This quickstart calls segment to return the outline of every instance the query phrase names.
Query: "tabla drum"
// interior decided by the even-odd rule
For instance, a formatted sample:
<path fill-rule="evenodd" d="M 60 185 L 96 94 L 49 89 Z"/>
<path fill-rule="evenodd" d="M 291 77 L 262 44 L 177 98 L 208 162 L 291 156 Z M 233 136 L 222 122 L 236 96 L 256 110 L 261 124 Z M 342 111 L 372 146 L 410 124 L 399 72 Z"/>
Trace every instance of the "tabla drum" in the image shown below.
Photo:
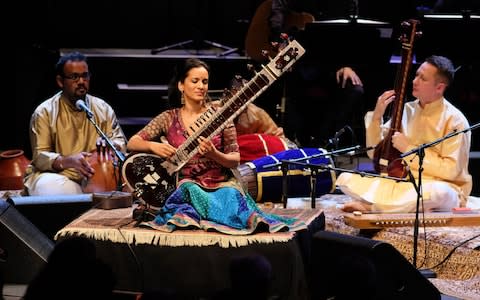
<path fill-rule="evenodd" d="M 94 150 L 88 160 L 90 164 L 95 171 L 94 175 L 90 178 L 89 178 L 85 187 L 83 187 L 83 193 L 89 193 L 115 191 L 117 187 L 120 174 L 117 168 L 115 159 L 106 151 L 105 153 Z"/>
<path fill-rule="evenodd" d="M 301 148 L 282 151 L 275 154 L 266 156 L 240 165 L 237 169 L 240 173 L 243 186 L 257 202 L 280 202 L 282 197 L 283 174 L 281 168 L 281 161 L 286 160 L 293 160 L 303 158 L 310 158 L 300 161 L 306 164 L 321 165 L 329 167 L 335 167 L 332 158 L 328 155 L 322 155 L 327 151 L 320 148 Z M 287 175 L 287 185 L 288 197 L 301 197 L 310 196 L 312 188 L 311 187 L 312 182 L 311 178 L 312 172 L 308 167 L 295 164 L 289 164 Z M 317 173 L 316 178 L 316 197 L 335 191 L 336 173 L 332 170 L 327 168 L 323 170 L 320 168 Z"/>

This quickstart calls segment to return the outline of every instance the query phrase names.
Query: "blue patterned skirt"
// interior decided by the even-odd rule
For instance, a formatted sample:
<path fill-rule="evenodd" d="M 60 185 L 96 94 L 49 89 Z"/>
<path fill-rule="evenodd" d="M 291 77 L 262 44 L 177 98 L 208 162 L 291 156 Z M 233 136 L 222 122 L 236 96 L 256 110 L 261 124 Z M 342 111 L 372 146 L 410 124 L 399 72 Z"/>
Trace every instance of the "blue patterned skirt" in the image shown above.
<path fill-rule="evenodd" d="M 175 192 L 167 199 L 166 203 L 158 212 L 151 225 L 155 228 L 164 231 L 170 232 L 174 230 L 178 227 L 187 228 L 200 228 L 206 230 L 214 230 L 225 233 L 235 235 L 248 234 L 252 233 L 261 227 L 271 232 L 294 230 L 301 228 L 305 228 L 305 224 L 301 224 L 295 219 L 282 217 L 262 211 L 248 193 L 244 194 L 237 189 L 232 187 L 223 187 L 216 189 L 206 189 L 195 183 L 191 182 L 185 182 L 179 186 Z"/>

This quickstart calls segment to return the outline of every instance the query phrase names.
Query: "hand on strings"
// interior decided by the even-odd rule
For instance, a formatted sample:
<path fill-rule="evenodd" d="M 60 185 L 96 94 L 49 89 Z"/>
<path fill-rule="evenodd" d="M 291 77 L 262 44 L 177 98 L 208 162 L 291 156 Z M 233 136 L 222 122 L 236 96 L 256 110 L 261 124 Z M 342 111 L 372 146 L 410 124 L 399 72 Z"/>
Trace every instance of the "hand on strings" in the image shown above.
<path fill-rule="evenodd" d="M 373 115 L 373 119 L 375 119 L 380 120 L 383 116 L 385 112 L 388 105 L 395 100 L 395 91 L 393 90 L 388 90 L 390 91 L 385 91 L 377 100 Z"/>
<path fill-rule="evenodd" d="M 171 156 L 176 152 L 176 148 L 167 143 L 161 142 L 163 143 L 156 142 L 152 142 L 151 140 L 150 144 L 150 148 L 151 152 L 164 158 L 170 157 Z"/>
<path fill-rule="evenodd" d="M 208 156 L 207 157 L 216 152 L 217 150 L 211 140 L 208 139 L 204 137 L 200 136 L 198 139 L 199 144 L 198 149 L 199 147 L 199 153 L 204 156 Z"/>
<path fill-rule="evenodd" d="M 352 68 L 348 67 L 344 67 L 339 69 L 336 73 L 336 77 L 337 83 L 341 84 L 341 88 L 345 88 L 346 84 L 347 81 L 350 80 L 354 86 L 355 85 L 363 86 L 363 84 L 360 78 Z"/>

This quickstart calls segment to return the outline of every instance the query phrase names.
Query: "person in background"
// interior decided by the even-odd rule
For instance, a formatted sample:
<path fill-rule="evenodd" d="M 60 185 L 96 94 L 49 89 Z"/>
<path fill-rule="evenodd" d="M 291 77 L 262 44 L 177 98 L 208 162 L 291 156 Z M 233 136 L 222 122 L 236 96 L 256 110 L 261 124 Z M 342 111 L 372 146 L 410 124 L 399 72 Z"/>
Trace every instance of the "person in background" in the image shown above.
<path fill-rule="evenodd" d="M 306 48 L 306 56 L 293 67 L 292 74 L 287 74 L 286 90 L 287 94 L 285 122 L 284 126 L 286 136 L 300 147 L 329 147 L 329 138 L 343 127 L 349 124 L 353 126 L 352 121 L 356 120 L 355 115 L 362 112 L 364 91 L 362 81 L 352 66 L 344 65 L 347 60 L 340 63 L 336 61 L 327 65 L 318 63 L 317 54 Z M 301 17 L 301 13 L 307 13 L 314 19 L 321 14 L 317 2 L 312 0 L 272 0 L 272 11 L 269 19 L 271 28 L 271 41 L 277 41 L 282 32 L 294 37 L 300 34 L 301 28 L 294 26 L 292 21 Z"/>
<path fill-rule="evenodd" d="M 433 55 L 427 58 L 418 68 L 413 82 L 413 89 L 412 93 L 416 100 L 406 103 L 403 111 L 401 131 L 395 132 L 392 138 L 392 146 L 401 152 L 405 153 L 422 145 L 439 139 L 450 133 L 463 130 L 470 127 L 465 115 L 444 97 L 444 92 L 453 80 L 455 71 L 452 62 L 446 57 Z M 452 207 L 465 206 L 472 189 L 472 178 L 468 171 L 469 154 L 471 142 L 471 132 L 467 131 L 447 139 L 432 147 L 425 148 L 425 153 L 422 169 L 422 194 L 423 202 L 421 207 L 423 211 L 451 211 Z M 345 204 L 343 210 L 349 212 L 355 211 L 400 212 L 412 212 L 416 211 L 417 192 L 412 182 L 403 182 L 382 178 L 363 177 L 357 174 L 343 173 L 337 179 L 336 184 L 344 193 L 351 196 L 354 200 Z M 395 91 L 390 90 L 383 93 L 378 99 L 374 110 L 367 113 L 365 117 L 366 141 L 366 146 L 375 146 L 381 141 L 389 128 L 389 122 L 383 123 L 384 114 L 388 105 L 395 100 Z M 419 164 L 419 157 L 414 153 L 403 158 L 414 177 L 418 176 Z M 368 156 L 373 157 L 372 150 Z"/>
<path fill-rule="evenodd" d="M 218 133 L 209 138 L 199 137 L 196 146 L 198 151 L 176 174 L 176 190 L 166 199 L 165 203 L 158 211 L 153 221 L 148 224 L 154 228 L 165 231 L 173 231 L 179 226 L 184 227 L 193 226 L 205 229 L 211 228 L 225 233 L 246 234 L 252 233 L 260 223 L 267 223 L 270 232 L 287 228 L 294 220 L 265 213 L 257 207 L 253 199 L 242 187 L 231 171 L 239 165 L 240 159 L 236 130 L 233 122 L 227 122 Z M 205 62 L 194 58 L 186 59 L 182 67 L 177 69 L 171 81 L 169 91 L 171 108 L 159 114 L 137 133 L 131 137 L 127 144 L 128 150 L 142 153 L 152 153 L 168 160 L 187 139 L 194 134 L 196 120 L 213 105 L 208 96 L 210 68 Z"/>
<path fill-rule="evenodd" d="M 233 121 L 236 127 L 241 163 L 247 162 L 268 155 L 289 149 L 296 149 L 297 145 L 291 141 L 285 136 L 283 128 L 279 126 L 265 110 L 252 102 L 250 102 Z M 236 75 L 230 84 L 230 93 L 234 94 L 247 84 L 248 81 Z M 219 105 L 222 105 L 224 99 L 220 99 Z M 227 94 L 223 97 L 228 99 Z"/>
<path fill-rule="evenodd" d="M 56 65 L 56 82 L 61 90 L 50 98 L 41 103 L 33 112 L 30 122 L 30 141 L 32 149 L 32 162 L 26 173 L 24 180 L 25 192 L 30 195 L 80 194 L 90 178 L 94 175 L 95 171 L 88 159 L 101 140 L 94 125 L 89 120 L 86 112 L 76 106 L 76 101 L 81 100 L 90 111 L 95 122 L 119 151 L 126 151 L 126 138 L 120 126 L 115 113 L 111 106 L 105 101 L 88 93 L 90 84 L 91 75 L 86 57 L 82 53 L 72 52 L 60 57 Z"/>

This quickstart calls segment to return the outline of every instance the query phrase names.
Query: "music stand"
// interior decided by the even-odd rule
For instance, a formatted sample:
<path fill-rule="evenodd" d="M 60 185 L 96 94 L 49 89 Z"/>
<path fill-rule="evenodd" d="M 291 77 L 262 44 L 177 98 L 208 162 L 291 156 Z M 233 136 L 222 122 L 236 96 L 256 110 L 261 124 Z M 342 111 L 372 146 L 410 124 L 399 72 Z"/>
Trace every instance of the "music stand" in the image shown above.
<path fill-rule="evenodd" d="M 181 48 L 185 48 L 189 47 L 197 52 L 197 55 L 202 50 L 213 47 L 223 51 L 217 54 L 218 57 L 223 57 L 228 55 L 239 50 L 238 48 L 230 47 L 217 42 L 212 41 L 203 39 L 203 34 L 197 24 L 193 24 L 193 32 L 194 30 L 193 38 L 161 47 L 152 49 L 151 52 L 152 55 L 158 54 L 166 51 L 181 47 Z M 210 16 L 202 16 L 202 12 L 207 12 L 208 15 L 211 10 L 210 7 L 207 7 L 209 1 L 196 1 L 195 14 L 194 20 L 204 20 L 207 22 L 212 19 Z"/>
<path fill-rule="evenodd" d="M 340 64 L 345 65 L 351 65 L 355 66 L 364 64 L 369 65 L 376 63 L 388 63 L 392 54 L 393 48 L 393 42 L 391 38 L 393 27 L 387 22 L 359 19 L 340 18 L 340 19 L 323 20 L 307 23 L 304 31 L 300 32 L 297 39 L 303 44 L 306 49 L 310 50 L 307 58 L 322 66 L 336 65 Z M 368 48 L 364 45 L 368 42 Z M 322 42 L 317 41 L 320 37 Z M 326 43 L 330 46 L 325 47 Z"/>
<path fill-rule="evenodd" d="M 433 53 L 446 56 L 453 60 L 457 65 L 461 65 L 465 68 L 480 62 L 478 55 L 480 50 L 480 46 L 476 43 L 471 42 L 472 37 L 477 36 L 480 29 L 480 14 L 473 14 L 465 12 L 462 14 L 424 14 L 421 18 L 423 35 L 417 46 L 417 59 L 422 60 Z"/>
<path fill-rule="evenodd" d="M 210 46 L 213 47 L 226 50 L 216 55 L 219 57 L 223 57 L 235 52 L 239 50 L 240 49 L 231 47 L 215 42 L 207 40 L 196 41 L 192 39 L 188 40 L 187 40 L 169 45 L 163 47 L 157 48 L 151 50 L 151 54 L 158 54 L 162 52 L 180 47 L 185 47 L 189 45 L 196 45 L 198 46 L 194 47 L 197 52 L 199 52 L 201 48 L 197 45 L 203 44 L 202 43 Z"/>

